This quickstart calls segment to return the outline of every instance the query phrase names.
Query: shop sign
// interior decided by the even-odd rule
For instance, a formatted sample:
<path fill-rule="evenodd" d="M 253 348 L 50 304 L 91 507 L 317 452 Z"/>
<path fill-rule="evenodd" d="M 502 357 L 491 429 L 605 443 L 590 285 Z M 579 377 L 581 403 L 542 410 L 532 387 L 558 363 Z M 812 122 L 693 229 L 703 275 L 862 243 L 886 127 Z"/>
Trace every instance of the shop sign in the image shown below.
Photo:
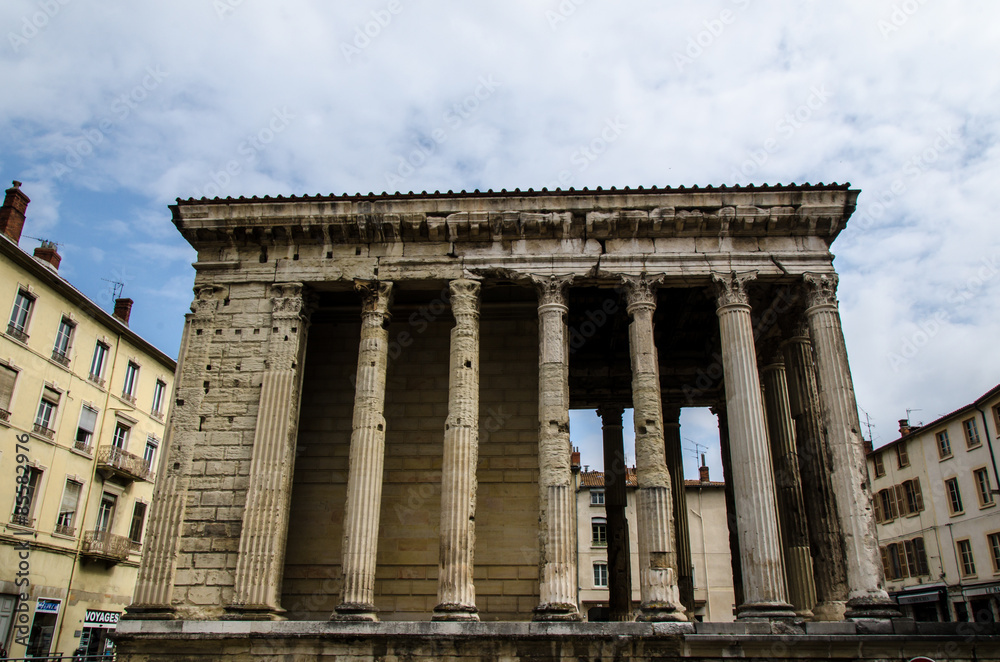
<path fill-rule="evenodd" d="M 121 612 L 94 610 L 87 609 L 85 616 L 84 626 L 115 628 L 120 618 Z"/>
<path fill-rule="evenodd" d="M 45 613 L 58 614 L 61 601 L 57 599 L 37 598 L 36 613 Z"/>

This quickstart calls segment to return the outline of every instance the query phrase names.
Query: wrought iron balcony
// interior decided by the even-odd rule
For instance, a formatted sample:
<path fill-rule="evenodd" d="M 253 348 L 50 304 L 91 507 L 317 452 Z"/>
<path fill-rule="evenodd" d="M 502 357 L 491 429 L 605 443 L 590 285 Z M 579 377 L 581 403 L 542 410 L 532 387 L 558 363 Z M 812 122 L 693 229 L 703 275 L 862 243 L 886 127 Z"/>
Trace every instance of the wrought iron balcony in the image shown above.
<path fill-rule="evenodd" d="M 68 355 L 62 352 L 57 349 L 53 349 L 52 355 L 52 359 L 57 362 L 64 366 L 68 367 L 70 363 L 70 359 Z"/>
<path fill-rule="evenodd" d="M 88 376 L 88 380 L 102 388 L 105 386 L 105 380 L 97 375 L 90 373 Z"/>
<path fill-rule="evenodd" d="M 128 393 L 123 393 L 121 397 L 126 401 L 133 405 L 137 404 L 136 403 L 136 396 Z"/>
<path fill-rule="evenodd" d="M 49 439 L 53 439 L 56 431 L 38 423 L 33 424 L 33 431 L 34 433 Z"/>
<path fill-rule="evenodd" d="M 60 535 L 72 537 L 75 536 L 75 526 L 65 525 L 57 523 L 55 526 L 54 533 Z"/>
<path fill-rule="evenodd" d="M 81 553 L 85 556 L 115 563 L 125 561 L 129 558 L 130 545 L 131 541 L 127 537 L 112 534 L 105 531 L 88 531 L 84 533 Z"/>
<path fill-rule="evenodd" d="M 23 343 L 27 342 L 29 336 L 23 329 L 12 323 L 9 323 L 7 329 L 7 335 Z"/>
<path fill-rule="evenodd" d="M 74 442 L 74 448 L 79 451 L 90 455 L 92 451 L 92 448 L 89 442 L 86 442 L 78 440 Z"/>
<path fill-rule="evenodd" d="M 5 421 L 9 421 L 10 412 L 8 410 L 0 408 L 0 420 Z"/>
<path fill-rule="evenodd" d="M 34 518 L 24 514 L 15 511 L 11 516 L 10 521 L 14 525 L 30 528 L 34 528 Z"/>
<path fill-rule="evenodd" d="M 114 446 L 101 446 L 98 451 L 97 460 L 98 470 L 106 478 L 113 474 L 131 481 L 145 481 L 149 479 L 150 473 L 150 463 L 143 458 L 124 451 Z"/>

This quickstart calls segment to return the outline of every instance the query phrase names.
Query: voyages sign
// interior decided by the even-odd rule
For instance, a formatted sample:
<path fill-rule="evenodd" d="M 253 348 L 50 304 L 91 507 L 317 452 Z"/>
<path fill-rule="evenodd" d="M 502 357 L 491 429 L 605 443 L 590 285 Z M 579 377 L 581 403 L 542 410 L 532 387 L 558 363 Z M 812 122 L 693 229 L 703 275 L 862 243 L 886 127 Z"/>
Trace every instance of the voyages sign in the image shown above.
<path fill-rule="evenodd" d="M 88 609 L 86 612 L 84 626 L 95 627 L 115 628 L 120 618 L 121 612 L 93 610 Z"/>

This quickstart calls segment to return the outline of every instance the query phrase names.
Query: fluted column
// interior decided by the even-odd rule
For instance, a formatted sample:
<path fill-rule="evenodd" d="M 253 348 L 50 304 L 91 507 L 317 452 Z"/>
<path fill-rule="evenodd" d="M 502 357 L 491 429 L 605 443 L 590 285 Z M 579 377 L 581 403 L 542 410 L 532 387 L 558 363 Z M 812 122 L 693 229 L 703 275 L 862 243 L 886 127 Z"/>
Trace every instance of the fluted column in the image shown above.
<path fill-rule="evenodd" d="M 816 601 L 816 597 L 802 492 L 795 446 L 794 425 L 791 417 L 784 363 L 779 353 L 761 371 L 764 388 L 764 400 L 769 433 L 778 507 L 780 518 L 788 596 L 798 616 L 809 619 L 813 617 L 812 608 Z"/>
<path fill-rule="evenodd" d="M 804 274 L 808 297 L 806 315 L 814 350 L 818 389 L 824 426 L 827 432 L 832 473 L 831 477 L 845 548 L 848 591 L 846 618 L 887 618 L 899 615 L 898 609 L 885 591 L 883 572 L 877 543 L 869 483 L 855 396 L 836 298 L 837 275 L 831 274 Z"/>
<path fill-rule="evenodd" d="M 735 503 L 735 491 L 733 487 L 733 472 L 730 452 L 728 419 L 725 404 L 721 403 L 711 409 L 718 417 L 721 462 L 723 471 L 724 491 L 727 516 L 727 528 L 732 570 L 734 596 L 735 604 L 740 605 L 744 603 L 742 569 L 739 541 L 738 522 Z"/>
<path fill-rule="evenodd" d="M 568 289 L 573 277 L 532 277 L 538 294 L 539 338 L 539 488 L 540 510 L 539 524 L 540 564 L 540 602 L 534 613 L 535 620 L 580 620 L 577 598 L 577 533 L 575 513 L 575 492 L 572 479 L 569 427 L 568 338 L 565 319 L 568 312 Z"/>
<path fill-rule="evenodd" d="M 390 317 L 388 310 L 392 292 L 392 283 L 379 281 L 356 281 L 356 288 L 362 296 L 362 322 L 349 459 L 349 469 L 342 550 L 343 584 L 341 599 L 332 618 L 338 620 L 377 621 L 374 603 L 374 587 L 378 530 L 380 517 L 386 424 L 384 416 L 384 408 L 388 347 L 387 327 Z"/>
<path fill-rule="evenodd" d="M 652 278 L 623 276 L 628 302 L 627 311 L 631 319 L 629 334 L 632 374 L 632 389 L 638 486 L 637 495 L 637 523 L 638 527 L 641 605 L 640 621 L 686 621 L 679 595 L 676 568 L 677 559 L 673 528 L 671 482 L 665 459 L 663 417 L 657 354 L 653 333 L 653 315 L 656 305 L 656 290 L 663 276 Z"/>
<path fill-rule="evenodd" d="M 271 309 L 271 331 L 268 342 L 255 431 L 249 483 L 246 496 L 234 584 L 233 602 L 226 608 L 235 618 L 278 619 L 283 612 L 280 602 L 290 505 L 308 316 L 304 308 L 302 283 L 285 283 L 272 286 Z"/>
<path fill-rule="evenodd" d="M 198 432 L 199 410 L 204 394 L 204 373 L 197 367 L 205 364 L 212 338 L 211 330 L 215 313 L 223 298 L 223 289 L 212 286 L 196 287 L 196 295 L 186 319 L 177 364 L 173 398 L 166 423 L 164 437 L 160 451 L 162 458 L 151 505 L 142 558 L 137 578 L 133 601 L 123 618 L 138 619 L 173 618 L 175 610 L 171 602 L 181 531 L 191 478 L 191 467 L 194 449 L 205 440 L 205 433 Z"/>
<path fill-rule="evenodd" d="M 738 609 L 738 619 L 769 618 L 794 618 L 795 614 L 787 600 L 775 504 L 773 475 L 762 402 L 746 283 L 755 278 L 756 274 L 734 274 L 712 274 L 716 285 L 730 440 L 730 449 L 745 601 Z"/>
<path fill-rule="evenodd" d="M 631 621 L 632 584 L 631 579 L 630 547 L 626 515 L 627 495 L 626 485 L 627 477 L 627 468 L 625 463 L 623 441 L 622 407 L 606 406 L 596 410 L 602 421 L 604 469 L 605 508 L 607 524 L 608 550 L 609 609 L 611 621 Z"/>
<path fill-rule="evenodd" d="M 457 323 L 451 332 L 448 417 L 445 424 L 442 475 L 440 553 L 438 587 L 438 602 L 433 615 L 434 620 L 478 620 L 473 579 L 473 564 L 475 544 L 475 518 L 477 488 L 476 469 L 478 459 L 479 427 L 479 342 L 480 282 L 460 278 L 449 284 L 451 309 Z"/>
<path fill-rule="evenodd" d="M 830 461 L 821 417 L 812 348 L 806 325 L 801 325 L 783 345 L 785 358 L 790 410 L 795 426 L 799 470 L 803 485 L 808 485 L 809 498 L 804 500 L 806 523 L 813 563 L 816 603 L 813 608 L 813 619 L 820 621 L 837 621 L 843 619 L 847 600 L 846 565 L 843 541 L 831 479 Z"/>
<path fill-rule="evenodd" d="M 694 598 L 691 551 L 683 463 L 682 443 L 679 418 L 680 414 L 680 407 L 665 407 L 664 412 L 664 428 L 666 460 L 672 483 L 674 531 L 677 554 L 677 575 L 680 600 L 689 614 L 694 613 Z"/>

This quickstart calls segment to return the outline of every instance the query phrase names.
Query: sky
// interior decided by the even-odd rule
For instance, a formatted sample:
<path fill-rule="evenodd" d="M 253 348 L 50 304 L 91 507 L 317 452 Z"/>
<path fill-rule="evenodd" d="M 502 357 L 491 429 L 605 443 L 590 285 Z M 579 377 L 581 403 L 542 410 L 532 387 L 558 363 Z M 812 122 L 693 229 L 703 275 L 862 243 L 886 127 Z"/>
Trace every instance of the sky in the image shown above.
<path fill-rule="evenodd" d="M 841 311 L 859 405 L 870 418 L 875 446 L 897 439 L 897 418 L 926 423 L 978 397 L 1000 381 L 1000 352 L 995 351 L 1000 319 L 1000 242 L 990 205 L 1000 173 L 1000 4 L 986 1 L 904 0 L 690 1 L 508 0 L 502 3 L 377 0 L 336 3 L 247 0 L 173 0 L 168 3 L 82 2 L 78 0 L 6 0 L 0 7 L 0 183 L 19 179 L 31 201 L 22 246 L 31 251 L 41 238 L 59 242 L 62 275 L 110 310 L 114 281 L 135 301 L 131 327 L 174 357 L 192 294 L 194 252 L 174 229 L 167 206 L 180 197 L 516 188 L 846 182 L 861 190 L 858 210 L 834 245 Z M 682 437 L 708 446 L 713 477 L 719 476 L 716 420 L 704 410 L 684 410 Z M 573 415 L 574 444 L 584 446 L 584 463 L 600 467 L 599 435 L 592 413 Z M 686 475 L 697 476 L 691 451 Z"/>

